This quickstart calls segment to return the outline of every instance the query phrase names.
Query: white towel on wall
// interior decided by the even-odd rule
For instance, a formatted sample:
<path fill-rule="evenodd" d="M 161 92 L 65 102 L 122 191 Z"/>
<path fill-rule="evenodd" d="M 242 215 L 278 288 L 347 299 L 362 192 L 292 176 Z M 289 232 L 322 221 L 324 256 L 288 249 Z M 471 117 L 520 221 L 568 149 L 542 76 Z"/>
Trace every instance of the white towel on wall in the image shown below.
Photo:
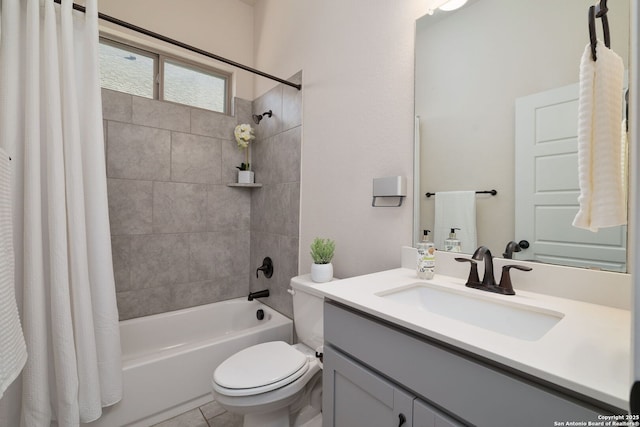
<path fill-rule="evenodd" d="M 578 166 L 580 193 L 578 200 L 580 208 L 573 222 L 573 226 L 596 232 L 599 228 L 616 226 L 626 224 L 626 199 L 622 178 L 624 173 L 621 158 L 623 148 L 621 130 L 624 65 L 622 59 L 602 42 L 598 40 L 596 48 L 597 61 L 592 61 L 590 45 L 586 46 L 580 65 L 580 92 L 578 118 Z"/>
<path fill-rule="evenodd" d="M 443 250 L 444 246 L 444 240 L 448 238 L 451 228 L 460 228 L 456 233 L 457 238 L 461 241 L 462 252 L 467 253 L 473 253 L 477 245 L 476 212 L 476 196 L 475 191 L 456 191 L 442 192 L 438 191 L 435 196 L 435 216 L 433 237 L 435 246 L 439 250 Z"/>
<path fill-rule="evenodd" d="M 0 147 L 0 399 L 8 387 L 20 373 L 25 364 L 27 358 L 26 347 L 20 322 L 18 309 L 15 296 L 14 269 L 13 234 L 11 202 L 11 164 L 8 154 Z"/>

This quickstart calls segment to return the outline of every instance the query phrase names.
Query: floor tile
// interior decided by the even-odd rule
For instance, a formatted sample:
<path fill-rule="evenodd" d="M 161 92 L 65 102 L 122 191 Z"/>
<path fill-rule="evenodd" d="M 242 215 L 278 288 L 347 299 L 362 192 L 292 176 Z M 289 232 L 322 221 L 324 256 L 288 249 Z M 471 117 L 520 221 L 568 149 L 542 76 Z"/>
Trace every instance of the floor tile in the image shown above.
<path fill-rule="evenodd" d="M 242 427 L 243 423 L 243 418 L 241 415 L 229 413 L 230 412 L 226 412 L 213 418 L 208 420 L 209 427 Z"/>
<path fill-rule="evenodd" d="M 220 404 L 215 401 L 211 401 L 211 402 L 204 405 L 199 408 L 205 418 L 208 420 L 222 414 L 226 411 Z"/>
<path fill-rule="evenodd" d="M 207 422 L 202 414 L 199 409 L 194 409 L 178 416 L 165 421 L 155 425 L 154 427 L 208 427 Z M 229 424 L 230 426 L 233 424 Z M 241 423 L 239 426 L 241 427 Z"/>

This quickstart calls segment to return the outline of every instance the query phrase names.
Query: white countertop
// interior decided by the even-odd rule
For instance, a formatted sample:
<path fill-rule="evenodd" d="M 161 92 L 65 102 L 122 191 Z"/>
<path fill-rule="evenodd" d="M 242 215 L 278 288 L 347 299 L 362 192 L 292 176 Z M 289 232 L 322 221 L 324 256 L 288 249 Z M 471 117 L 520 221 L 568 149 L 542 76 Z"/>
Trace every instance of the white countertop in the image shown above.
<path fill-rule="evenodd" d="M 428 283 L 432 281 L 418 279 L 414 269 L 401 268 L 322 284 L 313 287 L 323 296 L 408 329 L 486 358 L 622 409 L 628 409 L 628 398 L 631 385 L 631 315 L 627 310 L 518 290 L 514 279 L 517 294 L 511 297 L 464 287 L 465 280 L 447 276 L 437 275 L 434 279 L 439 286 L 453 288 L 458 292 L 481 293 L 497 299 L 506 299 L 513 302 L 563 313 L 564 317 L 550 330 L 535 342 L 512 337 L 421 309 L 407 309 L 406 305 L 380 297 L 376 293 L 419 282 Z"/>

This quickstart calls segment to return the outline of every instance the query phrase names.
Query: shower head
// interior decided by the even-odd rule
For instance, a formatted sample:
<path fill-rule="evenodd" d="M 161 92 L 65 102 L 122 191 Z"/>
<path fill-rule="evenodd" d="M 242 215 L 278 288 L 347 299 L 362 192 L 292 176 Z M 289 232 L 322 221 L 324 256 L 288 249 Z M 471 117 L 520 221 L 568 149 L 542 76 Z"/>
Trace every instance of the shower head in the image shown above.
<path fill-rule="evenodd" d="M 252 115 L 252 117 L 255 123 L 258 124 L 260 123 L 264 116 L 272 117 L 272 110 L 268 110 L 270 111 L 265 112 L 260 115 L 255 115 L 257 114 Z"/>

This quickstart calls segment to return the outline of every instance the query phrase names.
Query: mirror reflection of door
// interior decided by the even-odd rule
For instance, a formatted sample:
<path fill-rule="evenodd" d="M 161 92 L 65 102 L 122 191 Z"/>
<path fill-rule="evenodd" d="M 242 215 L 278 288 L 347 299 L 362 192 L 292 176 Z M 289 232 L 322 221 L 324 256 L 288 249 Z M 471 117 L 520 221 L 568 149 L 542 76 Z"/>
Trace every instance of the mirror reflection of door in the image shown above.
<path fill-rule="evenodd" d="M 596 233 L 573 227 L 572 222 L 578 210 L 577 198 L 579 194 L 577 147 L 578 99 L 578 83 L 516 99 L 515 196 L 515 240 L 527 240 L 531 247 L 513 255 L 518 259 L 539 261 L 548 263 L 626 272 L 626 226 L 601 229 Z"/>
<path fill-rule="evenodd" d="M 520 197 L 524 193 L 516 188 L 516 177 L 523 174 L 515 165 L 515 99 L 578 83 L 580 58 L 589 40 L 587 21 L 587 9 L 594 2 L 545 0 L 469 0 L 465 6 L 453 12 L 439 12 L 421 18 L 416 22 L 415 57 L 415 114 L 420 117 L 419 154 L 415 182 L 419 182 L 418 210 L 413 234 L 418 237 L 423 229 L 432 229 L 435 222 L 435 199 L 425 197 L 425 192 L 497 189 L 498 196 L 476 196 L 477 243 L 491 249 L 494 255 L 502 254 L 509 240 L 540 242 L 517 256 L 542 262 L 625 271 L 625 236 L 605 228 L 595 235 L 571 226 L 577 203 L 577 173 L 573 175 L 574 197 L 569 204 L 559 199 L 564 188 L 552 189 L 554 185 L 566 185 L 568 170 L 564 166 L 572 155 L 550 157 L 543 167 L 560 172 L 559 178 L 548 173 L 537 176 L 538 184 L 550 187 L 542 194 L 531 194 L 531 198 L 554 197 L 563 208 L 541 210 L 543 214 L 565 214 L 565 220 L 535 218 L 550 225 L 545 228 L 533 223 L 528 226 L 547 234 L 528 238 L 516 229 L 516 216 L 519 223 L 524 217 L 516 213 L 516 194 Z M 632 13 L 630 0 L 609 2 L 608 14 L 612 49 L 622 57 L 627 70 L 629 66 L 629 17 Z M 595 247 L 591 239 L 604 237 L 610 240 Z M 577 120 L 573 116 L 570 124 L 577 127 Z M 544 143 L 545 148 L 559 144 Z M 570 251 L 568 242 L 575 243 Z M 631 182 L 631 192 L 637 183 Z"/>

